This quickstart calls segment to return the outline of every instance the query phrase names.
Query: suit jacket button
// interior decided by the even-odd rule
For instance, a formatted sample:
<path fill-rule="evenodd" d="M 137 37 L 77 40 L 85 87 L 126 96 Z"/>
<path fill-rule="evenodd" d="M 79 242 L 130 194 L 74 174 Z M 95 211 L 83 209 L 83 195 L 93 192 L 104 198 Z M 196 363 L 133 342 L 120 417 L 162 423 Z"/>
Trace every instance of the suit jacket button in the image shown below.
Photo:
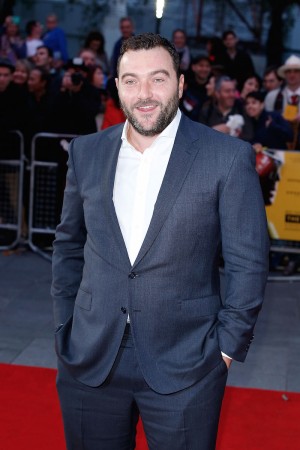
<path fill-rule="evenodd" d="M 121 307 L 121 310 L 123 314 L 126 314 L 127 313 L 127 309 L 125 307 Z"/>
<path fill-rule="evenodd" d="M 130 272 L 128 276 L 130 279 L 133 279 L 137 277 L 138 275 L 134 272 Z"/>

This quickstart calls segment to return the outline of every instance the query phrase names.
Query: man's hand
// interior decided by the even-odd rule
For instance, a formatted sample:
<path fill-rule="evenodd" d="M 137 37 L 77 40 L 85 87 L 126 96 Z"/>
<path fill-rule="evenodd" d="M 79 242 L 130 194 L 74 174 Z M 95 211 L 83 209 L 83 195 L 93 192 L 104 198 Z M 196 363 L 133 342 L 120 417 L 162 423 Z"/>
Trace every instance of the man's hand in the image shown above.
<path fill-rule="evenodd" d="M 259 153 L 263 151 L 263 147 L 262 144 L 258 143 L 253 144 L 252 146 L 256 153 Z"/>
<path fill-rule="evenodd" d="M 225 356 L 222 356 L 223 359 L 227 367 L 227 369 L 229 369 L 232 362 L 232 359 Z"/>

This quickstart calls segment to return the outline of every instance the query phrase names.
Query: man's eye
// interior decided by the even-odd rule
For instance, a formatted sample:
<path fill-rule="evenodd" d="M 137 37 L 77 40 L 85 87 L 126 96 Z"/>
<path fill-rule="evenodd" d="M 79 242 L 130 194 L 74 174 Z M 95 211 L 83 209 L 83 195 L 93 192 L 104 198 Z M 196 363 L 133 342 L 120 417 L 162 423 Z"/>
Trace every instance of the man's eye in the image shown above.
<path fill-rule="evenodd" d="M 125 81 L 125 84 L 128 85 L 133 85 L 135 82 L 135 80 L 129 79 Z"/>
<path fill-rule="evenodd" d="M 165 80 L 162 78 L 155 78 L 154 81 L 156 83 L 161 83 Z"/>

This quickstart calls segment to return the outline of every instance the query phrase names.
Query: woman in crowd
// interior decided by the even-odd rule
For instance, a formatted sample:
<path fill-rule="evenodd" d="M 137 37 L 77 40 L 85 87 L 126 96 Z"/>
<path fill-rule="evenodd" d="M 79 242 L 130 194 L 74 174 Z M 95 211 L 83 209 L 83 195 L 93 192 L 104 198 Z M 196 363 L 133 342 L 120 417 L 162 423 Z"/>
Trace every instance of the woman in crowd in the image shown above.
<path fill-rule="evenodd" d="M 262 85 L 262 81 L 259 75 L 256 74 L 252 74 L 247 78 L 243 84 L 239 97 L 240 101 L 244 104 L 246 98 L 248 94 L 252 92 L 256 92 L 260 90 Z"/>
<path fill-rule="evenodd" d="M 91 31 L 86 38 L 84 45 L 84 48 L 93 50 L 95 52 L 96 56 L 96 62 L 101 65 L 103 71 L 107 76 L 109 73 L 109 62 L 105 49 L 105 41 L 104 37 L 101 32 L 97 31 Z"/>
<path fill-rule="evenodd" d="M 172 37 L 172 41 L 175 47 L 180 59 L 180 68 L 182 72 L 186 72 L 189 68 L 191 61 L 191 57 L 189 48 L 187 44 L 187 36 L 185 31 L 181 29 L 177 29 L 173 31 Z"/>
<path fill-rule="evenodd" d="M 31 63 L 26 59 L 21 59 L 17 61 L 15 65 L 15 70 L 13 74 L 13 82 L 17 85 L 22 86 L 26 89 L 26 84 L 28 80 L 30 71 L 32 67 Z"/>
<path fill-rule="evenodd" d="M 8 58 L 14 65 L 18 58 L 22 57 L 23 47 L 24 43 L 20 36 L 19 28 L 19 24 L 20 18 L 17 16 L 7 16 L 4 23 L 4 28 L 3 26 L 4 32 L 0 39 L 0 57 L 4 58 Z"/>
<path fill-rule="evenodd" d="M 122 109 L 121 108 L 115 81 L 113 78 L 110 78 L 107 83 L 108 98 L 106 102 L 104 116 L 101 129 L 105 129 L 113 125 L 125 122 L 126 119 Z"/>
<path fill-rule="evenodd" d="M 205 84 L 207 98 L 206 99 L 206 100 L 202 106 L 200 113 L 200 117 L 202 113 L 202 111 L 206 111 L 209 115 L 209 113 L 215 104 L 216 100 L 215 95 L 215 88 L 217 77 L 212 73 L 208 78 L 206 85 Z"/>
<path fill-rule="evenodd" d="M 272 149 L 287 149 L 287 143 L 293 139 L 293 133 L 290 124 L 282 116 L 282 115 L 276 112 L 269 112 L 265 110 L 264 99 L 264 94 L 258 91 L 253 91 L 246 96 L 245 105 L 245 109 L 247 116 L 251 118 L 253 129 L 253 137 L 251 142 L 256 152 L 260 152 L 265 147 Z"/>
<path fill-rule="evenodd" d="M 41 38 L 43 30 L 42 26 L 39 22 L 35 20 L 30 20 L 26 25 L 26 32 L 27 36 L 25 40 L 24 47 L 24 57 L 28 58 L 28 59 L 32 60 L 32 59 L 36 53 L 37 48 L 43 45 L 43 42 Z"/>

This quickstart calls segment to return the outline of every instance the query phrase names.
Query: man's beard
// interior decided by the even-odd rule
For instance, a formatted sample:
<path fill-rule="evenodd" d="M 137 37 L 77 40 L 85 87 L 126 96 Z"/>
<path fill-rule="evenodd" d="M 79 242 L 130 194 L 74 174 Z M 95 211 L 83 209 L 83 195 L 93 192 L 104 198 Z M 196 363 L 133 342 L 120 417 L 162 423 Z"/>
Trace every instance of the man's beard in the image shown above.
<path fill-rule="evenodd" d="M 159 134 L 171 123 L 175 116 L 177 112 L 179 104 L 179 97 L 177 92 L 173 97 L 170 98 L 168 102 L 165 106 L 160 102 L 150 100 L 140 101 L 134 105 L 133 109 L 139 107 L 152 105 L 155 106 L 159 106 L 161 109 L 159 114 L 155 122 L 151 128 L 145 128 L 143 125 L 127 107 L 120 101 L 121 106 L 129 122 L 138 133 L 144 136 L 155 136 Z M 145 112 L 145 119 L 147 119 L 147 115 Z M 151 114 L 149 114 L 150 119 Z"/>

